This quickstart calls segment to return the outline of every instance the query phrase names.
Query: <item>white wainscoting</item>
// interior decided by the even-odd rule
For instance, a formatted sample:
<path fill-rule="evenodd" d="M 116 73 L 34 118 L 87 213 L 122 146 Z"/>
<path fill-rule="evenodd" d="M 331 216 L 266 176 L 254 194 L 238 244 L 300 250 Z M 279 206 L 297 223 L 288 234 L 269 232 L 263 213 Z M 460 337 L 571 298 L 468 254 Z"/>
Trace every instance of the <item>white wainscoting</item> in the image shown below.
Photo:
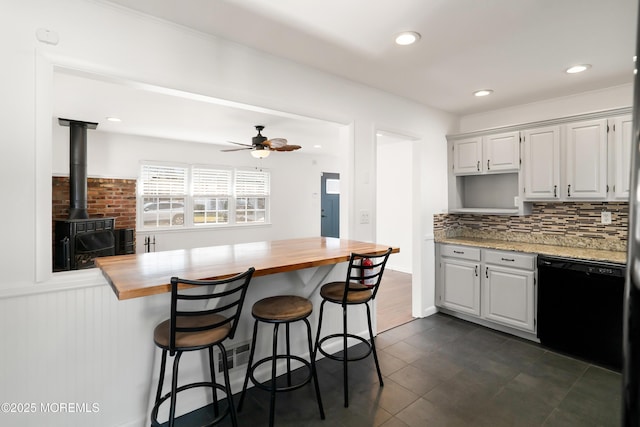
<path fill-rule="evenodd" d="M 0 359 L 0 402 L 15 403 L 14 410 L 35 409 L 35 413 L 0 413 L 0 425 L 19 427 L 43 426 L 52 427 L 131 427 L 148 425 L 149 404 L 154 395 L 159 368 L 159 354 L 152 340 L 153 327 L 168 315 L 169 294 L 119 301 L 99 272 L 57 275 L 54 283 L 41 284 L 25 289 L 0 294 L 0 320 L 3 332 Z M 264 296 L 289 293 L 311 297 L 315 309 L 310 319 L 315 336 L 319 306 L 318 286 L 328 281 L 345 279 L 346 263 L 256 278 L 252 282 L 236 337 L 227 347 L 250 340 L 252 324 L 249 306 Z M 184 356 L 180 378 L 186 381 L 202 374 L 202 358 Z M 328 307 L 322 334 L 339 331 L 341 318 L 338 307 Z M 292 328 L 293 352 L 306 355 L 305 334 Z M 244 368 L 233 370 L 231 374 L 232 387 L 236 393 L 241 389 L 244 373 Z M 366 322 L 350 317 L 350 331 L 365 336 Z M 257 349 L 269 349 L 270 331 L 264 328 Z M 256 357 L 263 357 L 265 351 L 259 351 Z"/>

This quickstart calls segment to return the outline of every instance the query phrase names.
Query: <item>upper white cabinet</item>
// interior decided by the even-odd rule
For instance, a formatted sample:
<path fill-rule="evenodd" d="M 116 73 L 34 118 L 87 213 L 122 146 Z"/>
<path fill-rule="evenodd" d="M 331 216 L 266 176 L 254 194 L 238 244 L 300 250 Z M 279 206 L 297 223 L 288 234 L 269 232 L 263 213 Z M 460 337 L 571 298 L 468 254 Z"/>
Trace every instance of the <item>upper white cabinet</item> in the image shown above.
<path fill-rule="evenodd" d="M 484 161 L 483 165 L 486 173 L 494 173 L 511 171 L 515 171 L 519 170 L 520 163 L 519 138 L 519 132 L 510 132 L 493 135 L 483 137 L 483 147 Z"/>
<path fill-rule="evenodd" d="M 518 172 L 520 164 L 519 139 L 519 132 L 508 132 L 498 134 L 455 141 L 453 144 L 453 171 L 455 175 L 464 175 L 493 173 Z"/>
<path fill-rule="evenodd" d="M 616 199 L 628 199 L 629 195 L 630 179 L 630 170 L 631 148 L 633 137 L 632 133 L 633 123 L 631 114 L 611 119 L 611 133 L 612 149 L 614 162 L 613 166 L 614 172 L 614 177 L 613 194 Z"/>
<path fill-rule="evenodd" d="M 568 199 L 605 199 L 607 195 L 607 119 L 602 119 L 567 124 L 565 137 L 566 147 L 566 155 L 565 170 L 566 176 L 563 194 Z"/>
<path fill-rule="evenodd" d="M 525 200 L 557 200 L 560 196 L 560 126 L 554 126 L 522 131 L 523 159 L 523 196 Z"/>
<path fill-rule="evenodd" d="M 482 137 L 474 138 L 456 141 L 452 144 L 453 156 L 453 170 L 456 175 L 475 174 L 482 173 Z"/>

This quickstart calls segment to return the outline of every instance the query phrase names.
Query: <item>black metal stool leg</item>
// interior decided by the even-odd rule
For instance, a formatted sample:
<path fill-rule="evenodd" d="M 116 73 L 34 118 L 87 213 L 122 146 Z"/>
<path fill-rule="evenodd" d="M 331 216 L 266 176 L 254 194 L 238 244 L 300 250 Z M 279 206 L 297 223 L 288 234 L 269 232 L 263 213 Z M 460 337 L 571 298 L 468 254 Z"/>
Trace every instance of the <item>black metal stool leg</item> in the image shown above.
<path fill-rule="evenodd" d="M 286 352 L 287 356 L 286 360 L 287 366 L 287 384 L 290 388 L 291 384 L 291 361 L 290 357 L 291 353 L 290 348 L 290 323 L 287 322 L 285 325 L 286 329 Z"/>
<path fill-rule="evenodd" d="M 255 351 L 256 342 L 257 334 L 258 323 L 257 319 L 254 323 L 253 333 L 250 352 L 245 378 L 241 395 L 238 406 L 238 411 L 239 413 L 242 409 L 243 404 L 246 391 L 253 364 L 253 362 Z"/>
<path fill-rule="evenodd" d="M 166 362 L 167 350 L 163 349 L 162 351 L 161 362 L 160 374 L 158 384 L 155 403 L 157 404 L 160 401 L 161 395 L 164 379 L 165 374 Z"/>
<path fill-rule="evenodd" d="M 233 401 L 233 397 L 229 378 L 227 356 L 226 349 L 222 343 L 217 343 L 220 350 L 222 357 L 225 384 L 225 388 L 228 407 L 233 427 L 237 427 L 237 420 L 235 408 Z"/>
<path fill-rule="evenodd" d="M 323 420 L 325 419 L 325 415 L 319 387 L 319 385 L 316 368 L 314 350 L 313 352 L 311 327 L 308 320 L 305 317 L 304 321 L 306 325 L 309 350 L 309 354 L 311 367 L 315 390 L 317 400 L 321 418 Z"/>
<path fill-rule="evenodd" d="M 367 309 L 367 314 L 368 326 L 370 338 L 371 347 L 376 367 L 380 385 L 381 387 L 385 385 L 384 384 L 380 368 L 378 359 L 375 345 L 375 341 L 372 330 L 371 317 L 369 304 L 367 302 L 365 305 Z"/>
<path fill-rule="evenodd" d="M 313 356 L 314 360 L 316 359 L 318 348 L 322 323 L 323 317 L 323 311 L 326 300 L 323 300 L 320 306 L 318 324 L 318 328 L 317 330 L 315 343 Z"/>
<path fill-rule="evenodd" d="M 277 349 L 277 340 L 279 323 L 275 323 L 274 325 L 272 353 L 272 365 L 271 386 L 270 411 L 269 422 L 269 426 L 273 427 L 274 423 L 275 411 L 276 389 L 276 381 Z"/>
<path fill-rule="evenodd" d="M 211 380 L 213 386 L 212 389 L 213 395 L 214 411 L 214 415 L 217 417 L 219 414 L 219 407 L 217 395 L 216 379 L 215 374 L 215 368 L 213 352 L 213 347 L 209 347 L 208 351 L 209 355 L 209 360 Z"/>
<path fill-rule="evenodd" d="M 178 367 L 180 358 L 182 354 L 182 351 L 177 351 L 175 355 L 173 367 L 172 384 L 171 395 L 170 399 L 169 422 L 168 427 L 174 427 L 176 406 L 177 392 L 177 387 Z"/>
<path fill-rule="evenodd" d="M 343 377 L 344 399 L 344 407 L 347 408 L 348 406 L 348 370 L 347 335 L 347 310 L 346 306 L 343 306 Z"/>

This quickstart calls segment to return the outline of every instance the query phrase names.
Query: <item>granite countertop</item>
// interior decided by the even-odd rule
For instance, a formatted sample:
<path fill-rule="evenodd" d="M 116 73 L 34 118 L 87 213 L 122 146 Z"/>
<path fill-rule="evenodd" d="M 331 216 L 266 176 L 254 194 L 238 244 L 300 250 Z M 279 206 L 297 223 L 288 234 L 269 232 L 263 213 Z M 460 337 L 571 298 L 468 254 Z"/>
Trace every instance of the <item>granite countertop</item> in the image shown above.
<path fill-rule="evenodd" d="M 436 243 L 454 244 L 493 249 L 533 253 L 542 255 L 557 256 L 580 259 L 626 264 L 626 252 L 620 251 L 584 248 L 572 247 L 543 244 L 516 242 L 501 240 L 467 237 L 437 238 Z"/>

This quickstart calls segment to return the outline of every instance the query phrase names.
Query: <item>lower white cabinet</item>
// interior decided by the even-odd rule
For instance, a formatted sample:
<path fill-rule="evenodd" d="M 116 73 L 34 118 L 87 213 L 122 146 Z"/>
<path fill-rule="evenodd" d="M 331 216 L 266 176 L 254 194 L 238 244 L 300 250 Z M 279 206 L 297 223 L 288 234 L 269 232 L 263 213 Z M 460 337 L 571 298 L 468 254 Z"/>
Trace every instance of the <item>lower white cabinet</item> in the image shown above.
<path fill-rule="evenodd" d="M 487 321 L 529 332 L 535 332 L 535 281 L 536 255 L 514 252 L 475 248 L 455 245 L 441 244 L 439 250 L 439 274 L 436 291 L 436 304 L 450 310 L 483 319 Z"/>
<path fill-rule="evenodd" d="M 461 312 L 478 316 L 480 315 L 480 282 L 479 271 L 480 267 L 479 263 L 454 259 L 443 259 L 441 269 L 443 282 L 441 304 L 444 307 Z"/>

